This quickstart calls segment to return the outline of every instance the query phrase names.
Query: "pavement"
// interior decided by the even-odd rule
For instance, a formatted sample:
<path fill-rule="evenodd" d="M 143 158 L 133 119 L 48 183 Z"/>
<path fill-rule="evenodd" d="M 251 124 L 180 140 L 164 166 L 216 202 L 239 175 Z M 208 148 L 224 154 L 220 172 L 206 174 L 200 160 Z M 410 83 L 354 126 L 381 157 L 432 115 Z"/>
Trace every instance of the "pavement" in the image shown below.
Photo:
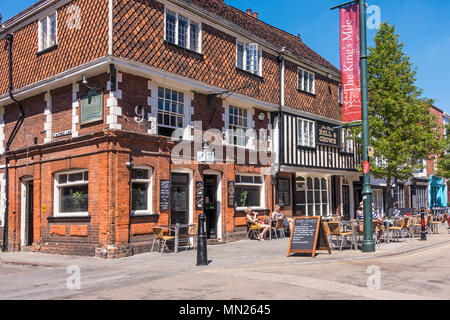
<path fill-rule="evenodd" d="M 165 254 L 143 254 L 115 260 L 107 260 L 90 257 L 65 256 L 26 252 L 14 253 L 1 253 L 0 258 L 0 299 L 141 299 L 158 300 L 163 299 L 224 300 L 237 299 L 241 300 L 330 299 L 400 299 L 405 300 L 450 299 L 450 235 L 443 227 L 438 234 L 428 235 L 428 241 L 406 239 L 381 245 L 374 253 L 364 253 L 356 250 L 332 251 L 331 255 L 326 251 L 320 251 L 316 257 L 298 255 L 286 256 L 290 239 L 273 240 L 261 242 L 249 240 L 208 247 L 209 266 L 196 267 L 196 251 L 191 250 Z M 368 278 L 373 270 L 381 270 L 382 282 L 377 291 L 368 289 Z M 80 271 L 82 287 L 74 289 L 67 286 L 73 271 L 73 267 Z"/>

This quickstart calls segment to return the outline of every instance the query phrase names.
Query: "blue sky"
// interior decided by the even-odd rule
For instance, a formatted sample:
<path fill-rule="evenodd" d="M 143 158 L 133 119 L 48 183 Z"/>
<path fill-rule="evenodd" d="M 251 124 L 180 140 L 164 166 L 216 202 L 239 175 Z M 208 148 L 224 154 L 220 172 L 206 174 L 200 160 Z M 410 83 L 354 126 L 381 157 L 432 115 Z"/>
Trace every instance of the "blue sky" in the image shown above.
<path fill-rule="evenodd" d="M 448 15 L 450 11 L 450 0 L 374 0 L 367 3 L 377 5 L 381 8 L 381 19 L 395 25 L 401 39 L 405 44 L 406 53 L 411 56 L 412 63 L 418 68 L 417 85 L 424 90 L 424 96 L 436 100 L 435 105 L 450 114 L 450 19 Z M 339 39 L 338 32 L 339 16 L 338 11 L 329 11 L 330 7 L 348 1 L 340 0 L 225 0 L 226 3 L 244 11 L 249 8 L 259 13 L 260 19 L 274 26 L 296 35 L 300 33 L 302 38 L 305 43 L 339 68 Z M 36 2 L 36 0 L 16 0 L 12 2 L 1 0 L 0 11 L 4 21 Z M 376 30 L 369 30 L 368 35 L 370 46 Z"/>

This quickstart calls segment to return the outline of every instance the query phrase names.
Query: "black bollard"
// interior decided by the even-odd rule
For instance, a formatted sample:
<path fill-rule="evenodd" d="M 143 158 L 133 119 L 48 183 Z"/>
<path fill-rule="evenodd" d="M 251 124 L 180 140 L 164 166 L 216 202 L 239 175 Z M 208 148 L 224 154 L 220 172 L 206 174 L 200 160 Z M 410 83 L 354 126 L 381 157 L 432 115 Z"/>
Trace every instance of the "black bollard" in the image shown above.
<path fill-rule="evenodd" d="M 421 210 L 421 241 L 426 241 L 427 239 L 426 234 L 425 217 L 425 209 Z"/>
<path fill-rule="evenodd" d="M 198 239 L 197 252 L 197 266 L 207 266 L 208 264 L 207 251 L 207 237 L 205 228 L 206 216 L 203 212 L 199 217 Z"/>

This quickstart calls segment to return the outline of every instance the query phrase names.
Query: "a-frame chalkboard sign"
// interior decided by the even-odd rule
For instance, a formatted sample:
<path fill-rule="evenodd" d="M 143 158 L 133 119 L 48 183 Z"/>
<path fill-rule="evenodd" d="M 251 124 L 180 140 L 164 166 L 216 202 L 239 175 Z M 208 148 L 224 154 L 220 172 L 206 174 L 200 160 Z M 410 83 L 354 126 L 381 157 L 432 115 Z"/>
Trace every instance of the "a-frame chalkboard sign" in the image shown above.
<path fill-rule="evenodd" d="M 317 250 L 327 250 L 331 255 L 331 250 L 326 233 L 325 232 L 323 222 L 321 217 L 318 216 L 314 217 L 303 217 L 295 218 L 293 231 L 291 234 L 287 256 L 296 253 L 311 253 L 314 259 Z"/>

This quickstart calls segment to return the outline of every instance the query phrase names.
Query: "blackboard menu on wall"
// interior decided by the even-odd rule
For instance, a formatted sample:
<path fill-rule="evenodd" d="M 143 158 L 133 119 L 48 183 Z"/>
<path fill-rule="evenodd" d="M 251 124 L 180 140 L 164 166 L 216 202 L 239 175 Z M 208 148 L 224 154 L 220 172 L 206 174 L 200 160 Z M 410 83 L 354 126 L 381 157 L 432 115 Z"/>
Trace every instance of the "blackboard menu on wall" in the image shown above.
<path fill-rule="evenodd" d="M 170 198 L 170 181 L 168 180 L 160 180 L 160 211 L 167 211 L 169 210 Z"/>
<path fill-rule="evenodd" d="M 331 254 L 331 250 L 328 243 L 328 240 L 325 233 L 322 222 L 321 217 L 303 217 L 301 218 L 295 218 L 293 231 L 291 237 L 289 245 L 288 256 L 292 253 L 311 253 L 314 258 L 316 250 L 328 250 Z"/>
<path fill-rule="evenodd" d="M 196 191 L 195 195 L 196 199 L 196 210 L 203 210 L 204 208 L 204 185 L 203 181 L 197 181 L 196 184 Z"/>
<path fill-rule="evenodd" d="M 235 182 L 233 181 L 229 181 L 228 184 L 228 207 L 235 207 Z"/>

